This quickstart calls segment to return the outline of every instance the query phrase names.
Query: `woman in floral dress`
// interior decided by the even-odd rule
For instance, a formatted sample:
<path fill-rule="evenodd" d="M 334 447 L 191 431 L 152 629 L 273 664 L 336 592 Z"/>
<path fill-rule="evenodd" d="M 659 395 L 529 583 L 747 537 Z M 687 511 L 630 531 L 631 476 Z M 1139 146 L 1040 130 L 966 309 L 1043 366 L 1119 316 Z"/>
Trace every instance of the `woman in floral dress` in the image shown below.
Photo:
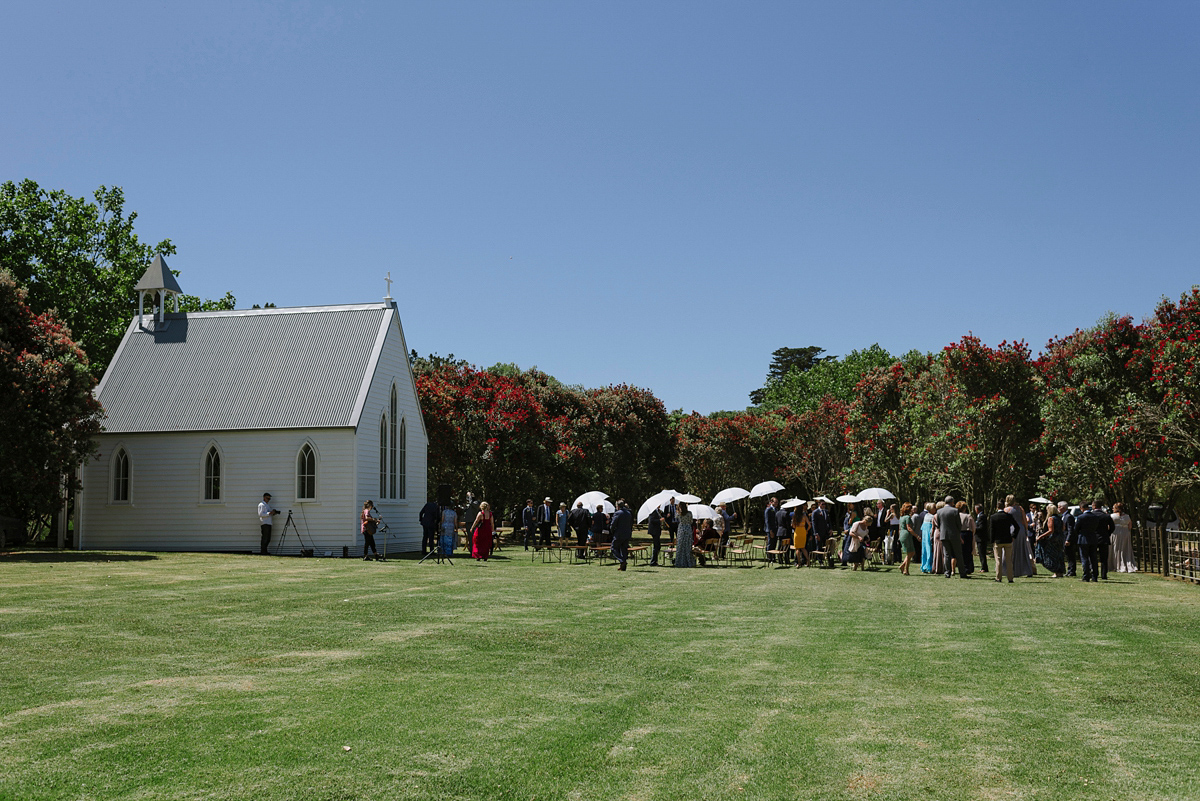
<path fill-rule="evenodd" d="M 675 567 L 695 567 L 696 563 L 693 552 L 693 515 L 688 511 L 687 504 L 681 502 L 678 506 L 678 518 Z"/>

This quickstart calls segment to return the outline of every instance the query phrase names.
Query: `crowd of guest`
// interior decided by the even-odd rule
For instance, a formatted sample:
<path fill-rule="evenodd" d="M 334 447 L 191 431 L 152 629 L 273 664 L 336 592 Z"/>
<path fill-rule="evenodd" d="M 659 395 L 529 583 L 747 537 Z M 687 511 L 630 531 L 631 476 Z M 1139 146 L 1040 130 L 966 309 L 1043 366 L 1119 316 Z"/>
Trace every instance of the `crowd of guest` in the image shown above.
<path fill-rule="evenodd" d="M 1073 509 L 1065 502 L 1026 506 L 1011 495 L 989 509 L 947 496 L 941 501 L 916 504 L 907 502 L 848 504 L 839 529 L 835 529 L 826 500 L 781 504 L 771 496 L 763 513 L 764 554 L 769 563 L 799 567 L 810 565 L 818 558 L 856 570 L 864 569 L 869 557 L 895 566 L 906 576 L 916 564 L 921 573 L 949 577 L 989 576 L 989 557 L 993 560 L 995 582 L 1039 575 L 1038 567 L 1054 578 L 1079 577 L 1084 581 L 1106 580 L 1109 572 L 1135 572 L 1130 518 L 1120 502 L 1107 511 L 1102 498 Z M 604 504 L 588 509 L 581 500 L 572 509 L 547 497 L 537 506 L 531 498 L 511 515 L 525 550 L 569 543 L 582 553 L 600 543 L 608 546 L 620 569 L 625 571 L 634 524 L 633 515 L 623 498 L 608 513 Z M 650 566 L 658 566 L 665 543 L 673 548 L 673 567 L 703 566 L 713 557 L 724 557 L 740 521 L 736 512 L 719 503 L 714 516 L 696 520 L 686 503 L 672 498 L 651 511 L 646 521 L 651 547 Z M 476 504 L 470 493 L 464 510 L 427 504 L 420 517 L 427 534 L 423 552 L 436 546 L 452 552 L 455 532 L 462 526 L 472 558 L 486 562 L 495 548 L 495 522 L 487 503 Z"/>

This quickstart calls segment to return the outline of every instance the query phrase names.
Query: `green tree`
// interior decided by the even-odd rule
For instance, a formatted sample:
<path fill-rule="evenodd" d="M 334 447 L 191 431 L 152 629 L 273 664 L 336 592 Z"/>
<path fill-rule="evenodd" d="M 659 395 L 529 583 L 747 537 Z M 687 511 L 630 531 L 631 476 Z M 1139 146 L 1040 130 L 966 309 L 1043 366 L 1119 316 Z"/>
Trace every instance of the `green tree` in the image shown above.
<path fill-rule="evenodd" d="M 774 351 L 764 387 L 755 390 L 750 393 L 750 398 L 753 404 L 758 405 L 762 404 L 766 395 L 768 388 L 778 383 L 793 370 L 803 372 L 810 369 L 817 364 L 828 360 L 833 357 L 820 357 L 825 349 L 815 346 L 809 346 L 801 348 L 782 347 Z"/>
<path fill-rule="evenodd" d="M 10 181 L 0 184 L 0 268 L 8 269 L 17 282 L 27 290 L 27 303 L 36 315 L 54 309 L 56 318 L 72 330 L 76 343 L 86 351 L 91 370 L 96 377 L 103 373 L 138 306 L 134 287 L 156 253 L 171 255 L 177 251 L 169 238 L 153 245 L 140 241 L 134 230 L 137 212 L 124 213 L 125 198 L 121 187 L 98 187 L 91 201 L 60 190 L 46 190 L 30 179 L 18 184 Z M 180 297 L 180 310 L 232 309 L 235 300 L 229 293 L 224 298 L 206 301 L 194 296 Z"/>
<path fill-rule="evenodd" d="M 865 349 L 853 351 L 843 358 L 823 358 L 806 370 L 792 369 L 777 381 L 770 383 L 764 389 L 762 406 L 768 409 L 786 406 L 798 414 L 817 408 L 825 397 L 829 396 L 847 404 L 853 400 L 855 388 L 859 381 L 874 368 L 890 366 L 896 360 L 889 352 L 876 343 Z"/>
<path fill-rule="evenodd" d="M 75 466 L 94 453 L 93 436 L 99 432 L 103 412 L 91 393 L 95 383 L 85 354 L 71 339 L 70 331 L 50 313 L 35 314 L 26 303 L 26 293 L 9 272 L 0 269 L 0 386 L 0 414 L 6 423 L 0 429 L 0 505 L 3 514 L 27 520 L 54 513 L 61 505 L 62 476 L 70 474 Z"/>

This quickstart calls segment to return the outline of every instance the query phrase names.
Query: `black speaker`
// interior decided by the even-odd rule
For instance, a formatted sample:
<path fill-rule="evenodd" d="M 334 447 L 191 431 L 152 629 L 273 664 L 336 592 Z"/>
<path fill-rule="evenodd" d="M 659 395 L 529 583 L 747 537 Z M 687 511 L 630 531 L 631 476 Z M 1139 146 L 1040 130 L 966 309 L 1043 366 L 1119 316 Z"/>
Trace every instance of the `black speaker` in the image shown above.
<path fill-rule="evenodd" d="M 437 492 L 437 501 L 440 506 L 450 506 L 452 502 L 451 495 L 451 486 L 448 484 L 439 484 Z"/>

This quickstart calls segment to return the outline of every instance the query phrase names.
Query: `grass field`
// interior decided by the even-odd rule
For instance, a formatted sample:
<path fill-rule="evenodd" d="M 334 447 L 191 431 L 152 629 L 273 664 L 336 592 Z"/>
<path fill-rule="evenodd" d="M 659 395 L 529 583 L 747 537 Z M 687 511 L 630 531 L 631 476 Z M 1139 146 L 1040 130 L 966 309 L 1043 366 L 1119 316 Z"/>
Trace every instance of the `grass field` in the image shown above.
<path fill-rule="evenodd" d="M 1200 798 L 1200 588 L 1143 575 L 1097 584 L 1042 578 L 1003 584 L 873 572 L 726 568 L 686 570 L 531 564 L 522 550 L 509 550 L 510 560 L 453 565 L 188 554 L 11 554 L 0 558 L 0 799 L 59 799 L 800 799 L 1167 799 Z"/>

